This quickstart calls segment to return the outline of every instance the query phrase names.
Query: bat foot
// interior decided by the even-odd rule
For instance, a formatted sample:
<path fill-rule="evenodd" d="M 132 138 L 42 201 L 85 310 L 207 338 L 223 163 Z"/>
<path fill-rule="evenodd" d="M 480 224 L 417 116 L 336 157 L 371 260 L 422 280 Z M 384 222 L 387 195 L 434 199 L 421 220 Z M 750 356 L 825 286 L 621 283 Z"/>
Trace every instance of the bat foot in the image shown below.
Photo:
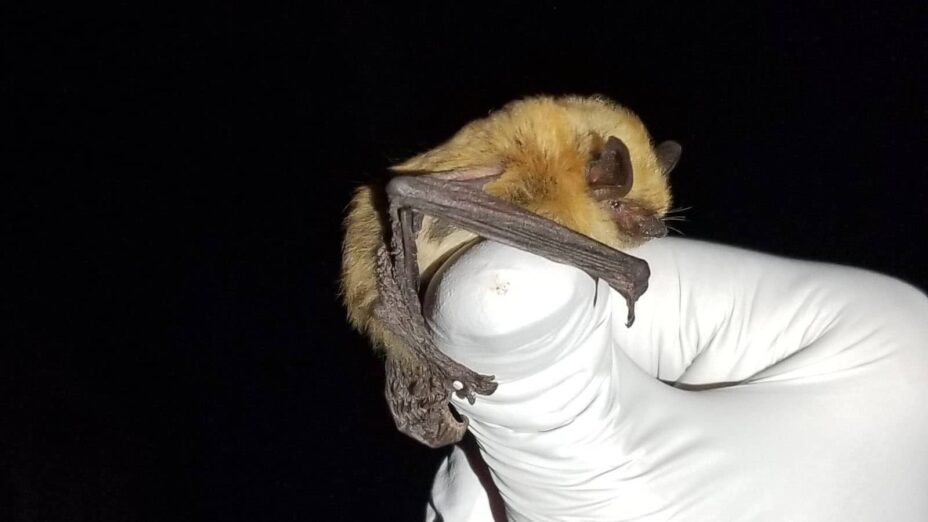
<path fill-rule="evenodd" d="M 470 404 L 474 404 L 477 395 L 489 395 L 495 392 L 498 385 L 494 380 L 494 376 L 479 374 L 459 364 L 452 361 L 451 368 L 442 368 L 443 371 L 447 373 L 450 386 L 457 398 L 466 399 Z"/>
<path fill-rule="evenodd" d="M 386 388 L 385 393 L 390 410 L 399 431 L 432 448 L 436 448 L 459 442 L 466 432 L 469 421 L 463 415 L 459 421 L 451 411 L 449 403 L 451 386 L 441 370 L 428 363 L 421 365 L 404 363 L 388 358 L 386 365 Z"/>

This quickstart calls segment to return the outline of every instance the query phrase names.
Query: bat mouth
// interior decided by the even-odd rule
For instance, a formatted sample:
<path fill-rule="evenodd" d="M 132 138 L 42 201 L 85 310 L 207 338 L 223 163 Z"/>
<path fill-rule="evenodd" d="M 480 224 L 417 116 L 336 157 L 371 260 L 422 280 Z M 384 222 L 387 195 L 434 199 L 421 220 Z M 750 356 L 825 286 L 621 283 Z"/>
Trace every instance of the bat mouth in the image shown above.
<path fill-rule="evenodd" d="M 612 219 L 623 233 L 633 239 L 640 240 L 645 240 L 665 237 L 668 233 L 668 229 L 662 218 L 658 213 L 633 202 L 616 199 L 603 200 L 603 206 L 607 211 Z"/>
<path fill-rule="evenodd" d="M 664 237 L 668 235 L 668 229 L 661 218 L 657 216 L 651 216 L 650 218 L 642 220 L 639 224 L 638 231 L 643 238 L 654 239 Z"/>

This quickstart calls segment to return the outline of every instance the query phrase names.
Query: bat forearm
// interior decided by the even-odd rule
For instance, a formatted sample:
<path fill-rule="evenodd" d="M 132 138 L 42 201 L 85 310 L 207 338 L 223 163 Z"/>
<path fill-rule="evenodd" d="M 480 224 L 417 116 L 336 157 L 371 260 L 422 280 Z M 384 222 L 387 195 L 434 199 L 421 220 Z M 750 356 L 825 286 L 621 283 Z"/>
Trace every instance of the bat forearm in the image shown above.
<path fill-rule="evenodd" d="M 647 288 L 649 269 L 645 261 L 625 254 L 590 238 L 512 204 L 498 199 L 469 184 L 460 184 L 422 176 L 398 176 L 388 184 L 387 191 L 392 206 L 413 208 L 489 239 L 542 256 L 558 263 L 574 265 L 594 277 L 603 279 L 624 296 L 629 304 L 629 325 L 634 319 L 634 303 Z"/>

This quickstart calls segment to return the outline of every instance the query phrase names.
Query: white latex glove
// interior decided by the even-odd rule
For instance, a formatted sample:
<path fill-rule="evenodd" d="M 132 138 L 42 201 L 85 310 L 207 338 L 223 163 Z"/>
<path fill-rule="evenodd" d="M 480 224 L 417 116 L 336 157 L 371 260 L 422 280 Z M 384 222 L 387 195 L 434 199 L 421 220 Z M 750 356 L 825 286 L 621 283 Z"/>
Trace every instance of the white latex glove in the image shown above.
<path fill-rule="evenodd" d="M 635 325 L 625 328 L 625 300 L 606 285 L 573 268 L 491 242 L 480 242 L 452 258 L 427 288 L 425 311 L 442 350 L 476 371 L 495 375 L 500 387 L 491 397 L 478 396 L 475 405 L 455 399 L 455 406 L 467 418 L 511 521 L 587 520 L 772 521 L 928 521 L 928 300 L 920 291 L 898 280 L 858 269 L 785 259 L 698 241 L 668 238 L 651 242 L 630 253 L 650 262 L 650 287 L 637 303 Z M 438 471 L 427 511 L 427 520 L 490 522 L 493 488 L 482 485 L 463 451 L 457 447 Z"/>

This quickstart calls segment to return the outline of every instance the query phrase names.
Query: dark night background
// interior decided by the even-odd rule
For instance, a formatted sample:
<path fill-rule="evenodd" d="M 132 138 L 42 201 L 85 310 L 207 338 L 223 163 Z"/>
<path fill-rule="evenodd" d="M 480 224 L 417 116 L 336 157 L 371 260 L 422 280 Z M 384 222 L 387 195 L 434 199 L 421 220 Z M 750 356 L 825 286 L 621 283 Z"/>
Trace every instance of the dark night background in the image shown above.
<path fill-rule="evenodd" d="M 4 130 L 11 134 L 2 160 L 4 295 L 0 383 L 0 521 L 176 520 L 419 520 L 441 451 L 428 451 L 395 431 L 382 398 L 382 367 L 361 338 L 347 327 L 336 293 L 342 216 L 353 186 L 382 177 L 387 164 L 435 145 L 465 123 L 519 96 L 541 93 L 604 93 L 638 112 L 656 139 L 677 139 L 685 151 L 672 180 L 678 206 L 688 206 L 685 235 L 787 255 L 865 266 L 928 287 L 928 269 L 921 255 L 928 221 L 926 11 L 924 2 L 847 4 L 839 9 L 800 2 L 724 5 L 541 1 L 510 8 L 464 4 L 403 9 L 374 3 L 347 3 L 323 10 L 305 2 L 262 8 L 234 7 L 196 12 L 189 7 L 136 9 L 130 3 L 99 10 L 6 9 L 2 22 Z"/>

